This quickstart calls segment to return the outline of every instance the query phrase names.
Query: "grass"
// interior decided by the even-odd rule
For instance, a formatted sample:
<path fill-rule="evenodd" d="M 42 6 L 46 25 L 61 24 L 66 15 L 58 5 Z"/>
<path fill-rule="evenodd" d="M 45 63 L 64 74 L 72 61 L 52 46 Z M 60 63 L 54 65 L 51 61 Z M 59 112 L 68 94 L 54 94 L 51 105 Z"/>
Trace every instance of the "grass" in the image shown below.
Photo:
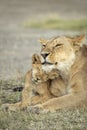
<path fill-rule="evenodd" d="M 42 114 L 38 114 L 29 112 L 29 110 L 17 111 L 15 112 L 0 110 L 0 130 L 86 130 L 87 128 L 87 109 L 85 108 L 80 108 L 76 109 L 77 108 L 73 109 L 65 109 L 58 111 L 54 113 Z M 17 101 L 21 100 L 21 92 L 13 92 L 13 88 L 21 86 L 24 86 L 24 81 L 23 79 L 19 81 L 19 82 L 15 80 L 1 81 L 0 82 L 0 97 L 1 101 L 0 106 L 4 103 L 10 103 L 19 102 Z"/>
<path fill-rule="evenodd" d="M 29 21 L 24 23 L 23 26 L 29 28 L 27 27 L 32 28 L 36 28 L 51 29 L 55 29 L 64 30 L 68 30 L 83 31 L 87 31 L 87 19 L 83 19 L 71 20 L 67 19 L 69 20 L 65 20 L 56 18 L 49 18 L 42 21 L 40 20 L 35 20 Z"/>

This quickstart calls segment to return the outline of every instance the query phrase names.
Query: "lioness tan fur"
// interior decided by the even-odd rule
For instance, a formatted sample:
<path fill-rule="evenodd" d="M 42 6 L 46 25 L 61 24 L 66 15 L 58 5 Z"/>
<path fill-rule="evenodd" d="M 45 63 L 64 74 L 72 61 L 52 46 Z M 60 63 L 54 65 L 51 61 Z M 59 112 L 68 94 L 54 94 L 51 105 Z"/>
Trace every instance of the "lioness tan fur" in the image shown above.
<path fill-rule="evenodd" d="M 86 54 L 87 50 L 86 45 L 83 45 L 83 41 L 84 37 L 83 35 L 75 37 L 72 38 L 64 36 L 57 37 L 53 39 L 47 40 L 48 41 L 41 39 L 40 41 L 42 44 L 41 56 L 43 57 L 41 59 L 42 63 L 42 67 L 44 71 L 48 72 L 55 68 L 57 68 L 58 69 L 60 78 L 55 79 L 51 81 L 51 90 L 52 94 L 57 96 L 56 88 L 60 88 L 60 90 L 63 82 L 64 87 L 62 91 L 63 91 L 62 96 L 50 99 L 46 102 L 36 106 L 38 107 L 49 111 L 53 111 L 67 107 L 68 108 L 74 106 L 82 105 L 86 105 L 87 103 L 87 58 Z"/>

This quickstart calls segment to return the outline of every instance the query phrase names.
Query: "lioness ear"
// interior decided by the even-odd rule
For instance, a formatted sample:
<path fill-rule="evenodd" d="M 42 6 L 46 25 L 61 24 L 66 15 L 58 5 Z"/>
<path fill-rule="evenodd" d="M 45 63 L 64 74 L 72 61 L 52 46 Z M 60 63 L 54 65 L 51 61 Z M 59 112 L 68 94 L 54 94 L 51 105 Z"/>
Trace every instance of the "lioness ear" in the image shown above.
<path fill-rule="evenodd" d="M 84 38 L 85 40 L 85 35 L 81 35 L 77 36 L 73 38 L 72 39 L 73 46 L 76 52 L 77 51 L 78 51 L 83 44 Z"/>
<path fill-rule="evenodd" d="M 40 64 L 41 63 L 40 58 L 41 57 L 37 54 L 34 54 L 32 57 L 32 64 Z"/>
<path fill-rule="evenodd" d="M 48 41 L 42 38 L 40 38 L 39 41 L 41 44 L 42 44 L 47 42 Z"/>

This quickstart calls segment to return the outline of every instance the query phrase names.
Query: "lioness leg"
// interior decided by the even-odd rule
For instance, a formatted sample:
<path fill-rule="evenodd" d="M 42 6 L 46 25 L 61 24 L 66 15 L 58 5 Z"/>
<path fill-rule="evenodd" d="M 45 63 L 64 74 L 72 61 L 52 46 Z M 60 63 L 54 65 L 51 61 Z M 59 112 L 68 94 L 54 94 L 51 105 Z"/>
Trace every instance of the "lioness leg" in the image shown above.
<path fill-rule="evenodd" d="M 38 105 L 36 105 L 36 107 L 41 108 L 45 110 L 49 111 L 53 112 L 51 111 L 57 111 L 55 110 L 61 109 L 67 107 L 68 108 L 73 106 L 77 106 L 75 105 L 79 104 L 80 98 L 79 99 L 78 95 L 76 95 L 72 93 L 73 94 L 70 94 L 56 98 L 53 98 L 42 104 Z M 78 97 L 78 101 L 77 99 Z"/>
<path fill-rule="evenodd" d="M 43 103 L 45 102 L 52 97 L 51 95 L 47 96 L 49 95 L 38 95 L 31 98 L 31 104 L 36 105 L 34 104 Z"/>
<path fill-rule="evenodd" d="M 52 98 L 53 96 L 53 95 L 45 93 L 42 95 L 37 95 L 32 97 L 31 100 L 31 104 L 35 105 L 36 104 L 43 103 Z"/>
<path fill-rule="evenodd" d="M 33 84 L 31 78 L 31 71 L 30 71 L 28 72 L 27 73 L 25 79 L 25 84 L 24 88 L 22 92 L 22 97 L 21 106 L 19 107 L 24 108 L 31 104 L 32 88 Z"/>

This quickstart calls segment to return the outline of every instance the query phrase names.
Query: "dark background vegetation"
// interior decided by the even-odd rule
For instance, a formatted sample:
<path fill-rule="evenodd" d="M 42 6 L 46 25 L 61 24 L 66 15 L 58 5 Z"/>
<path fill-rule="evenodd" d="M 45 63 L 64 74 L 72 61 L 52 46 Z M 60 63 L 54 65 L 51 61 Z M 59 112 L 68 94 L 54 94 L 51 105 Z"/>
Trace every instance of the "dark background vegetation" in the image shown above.
<path fill-rule="evenodd" d="M 21 98 L 21 92 L 14 92 L 12 91 L 14 87 L 24 86 L 24 82 L 23 78 L 25 74 L 31 67 L 31 57 L 33 53 L 39 53 L 40 51 L 40 45 L 37 40 L 41 37 L 47 38 L 53 37 L 59 35 L 67 35 L 71 36 L 80 34 L 84 34 L 87 35 L 87 0 L 0 0 L 0 108 L 3 103 L 13 103 L 19 101 Z M 7 111 L 0 110 L 0 130 L 86 130 L 87 128 L 87 109 L 83 108 L 77 108 L 79 109 L 75 109 L 67 110 L 67 109 L 59 111 L 55 113 L 43 114 L 33 114 L 28 111 L 6 112 Z"/>

